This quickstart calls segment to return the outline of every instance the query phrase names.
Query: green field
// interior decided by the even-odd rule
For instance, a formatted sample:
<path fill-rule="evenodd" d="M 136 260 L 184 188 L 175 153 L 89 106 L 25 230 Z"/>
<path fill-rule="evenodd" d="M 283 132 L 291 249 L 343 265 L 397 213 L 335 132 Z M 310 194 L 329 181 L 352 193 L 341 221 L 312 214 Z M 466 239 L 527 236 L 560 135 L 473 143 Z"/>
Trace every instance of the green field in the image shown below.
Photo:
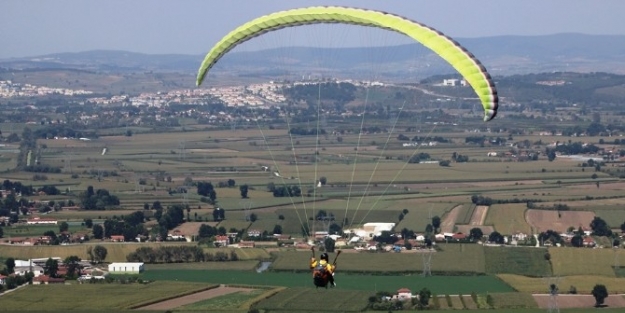
<path fill-rule="evenodd" d="M 344 274 L 337 271 L 336 277 L 337 289 L 370 291 L 381 290 L 393 291 L 402 288 L 417 290 L 426 287 L 436 293 L 468 294 L 472 292 L 483 293 L 510 292 L 514 290 L 496 277 L 490 275 L 476 276 L 437 276 L 423 277 L 416 273 L 412 275 L 395 276 Z M 295 287 L 312 287 L 312 278 L 309 272 L 303 273 L 269 272 L 258 273 L 254 272 L 225 270 L 215 271 L 183 270 L 151 270 L 140 275 L 144 279 L 150 280 L 167 281 L 172 280 L 209 283 L 252 285 Z"/>
<path fill-rule="evenodd" d="M 229 310 L 238 309 L 250 301 L 266 292 L 266 290 L 260 289 L 253 289 L 255 290 L 238 292 L 233 293 L 210 299 L 204 300 L 176 308 L 175 312 L 182 311 L 193 311 L 212 312 L 220 310 Z"/>
<path fill-rule="evenodd" d="M 52 311 L 59 310 L 89 310 L 93 308 L 100 310 L 118 310 L 129 309 L 158 300 L 187 294 L 214 287 L 208 284 L 185 282 L 169 282 L 165 284 L 154 283 L 144 284 L 77 284 L 56 286 L 52 285 L 31 285 L 2 296 L 2 310 L 21 310 L 26 311 L 43 309 Z"/>
<path fill-rule="evenodd" d="M 4 235 L 5 238 L 12 237 L 42 236 L 44 232 L 48 231 L 52 231 L 56 234 L 59 234 L 59 225 L 42 225 L 40 226 L 17 226 L 3 227 Z M 83 226 L 77 225 L 70 225 L 68 229 L 70 233 L 81 232 L 90 232 L 90 230 Z"/>
<path fill-rule="evenodd" d="M 288 288 L 267 299 L 261 301 L 254 306 L 255 308 L 273 311 L 300 311 L 304 308 L 315 308 L 322 309 L 326 312 L 358 312 L 365 309 L 368 302 L 368 297 L 373 293 L 368 291 L 345 290 L 341 289 L 331 290 L 323 290 L 319 291 L 311 288 Z M 320 297 L 324 300 L 320 303 Z"/>
<path fill-rule="evenodd" d="M 361 273 L 421 273 L 423 269 L 423 254 L 416 252 L 406 253 L 378 253 L 366 252 L 341 254 L 338 265 L 342 271 Z M 483 246 L 472 244 L 440 244 L 441 250 L 431 254 L 431 271 L 441 273 L 461 273 L 465 274 L 484 273 L 485 265 Z M 310 252 L 303 252 L 287 251 L 279 253 L 271 268 L 277 271 L 298 271 L 307 270 L 306 266 L 310 257 Z M 464 262 L 457 262 L 460 258 Z M 329 258 L 334 258 L 332 253 Z"/>

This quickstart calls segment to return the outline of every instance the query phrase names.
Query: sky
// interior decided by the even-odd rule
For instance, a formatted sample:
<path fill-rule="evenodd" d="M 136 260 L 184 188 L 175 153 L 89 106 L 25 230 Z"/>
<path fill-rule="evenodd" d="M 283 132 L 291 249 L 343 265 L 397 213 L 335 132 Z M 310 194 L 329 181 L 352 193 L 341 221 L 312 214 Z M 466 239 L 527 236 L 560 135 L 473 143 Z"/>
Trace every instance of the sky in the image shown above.
<path fill-rule="evenodd" d="M 336 5 L 380 10 L 403 16 L 435 28 L 453 38 L 470 38 L 506 35 L 547 35 L 561 33 L 576 33 L 606 35 L 625 35 L 625 0 L 473 0 L 469 1 L 453 0 L 345 0 L 341 1 L 297 0 L 50 0 L 1 0 L 0 5 L 0 58 L 25 57 L 64 52 L 79 52 L 93 50 L 119 50 L 155 54 L 204 54 L 227 33 L 244 23 L 260 16 L 283 10 L 318 5 Z M 300 42 L 294 40 L 294 45 L 307 45 L 303 38 Z"/>

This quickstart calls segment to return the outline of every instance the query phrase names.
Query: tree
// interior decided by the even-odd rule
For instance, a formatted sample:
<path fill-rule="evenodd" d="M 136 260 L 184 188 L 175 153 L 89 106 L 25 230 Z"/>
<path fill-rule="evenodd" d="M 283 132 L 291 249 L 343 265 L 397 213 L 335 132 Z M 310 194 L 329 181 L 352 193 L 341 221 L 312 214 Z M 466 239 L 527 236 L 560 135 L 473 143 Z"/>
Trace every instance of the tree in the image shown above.
<path fill-rule="evenodd" d="M 103 239 L 104 237 L 104 230 L 102 226 L 103 225 L 98 224 L 93 226 L 92 231 L 93 235 L 95 239 Z"/>
<path fill-rule="evenodd" d="M 571 240 L 571 245 L 574 247 L 582 247 L 583 245 L 583 238 L 581 235 L 577 234 L 573 236 Z"/>
<path fill-rule="evenodd" d="M 255 222 L 258 218 L 256 214 L 255 213 L 251 213 L 253 214 L 250 214 L 249 219 L 251 222 Z"/>
<path fill-rule="evenodd" d="M 273 230 L 273 234 L 282 234 L 282 226 L 280 225 L 275 225 Z"/>
<path fill-rule="evenodd" d="M 555 160 L 556 158 L 556 153 L 554 149 L 547 149 L 547 151 L 548 161 L 551 162 Z"/>
<path fill-rule="evenodd" d="M 48 275 L 51 277 L 56 277 L 58 270 L 58 261 L 54 259 L 50 258 L 46 261 L 45 265 L 45 269 L 44 274 Z"/>
<path fill-rule="evenodd" d="M 492 232 L 489 236 L 489 241 L 492 242 L 499 244 L 503 244 L 504 242 L 504 237 L 499 232 L 495 231 L 496 232 Z"/>
<path fill-rule="evenodd" d="M 209 193 L 209 198 L 212 204 L 215 204 L 216 202 L 217 197 L 216 192 L 215 190 L 211 190 Z"/>
<path fill-rule="evenodd" d="M 248 198 L 248 190 L 249 188 L 247 184 L 245 184 L 240 186 L 240 192 L 241 198 L 245 199 Z"/>
<path fill-rule="evenodd" d="M 143 223 L 145 216 L 144 218 L 144 213 L 141 211 L 136 211 L 128 215 L 123 218 L 126 223 L 131 226 L 136 226 Z"/>
<path fill-rule="evenodd" d="M 100 245 L 96 245 L 93 249 L 93 253 L 95 258 L 95 261 L 99 263 L 105 260 L 108 252 L 106 248 Z"/>
<path fill-rule="evenodd" d="M 608 292 L 606 286 L 602 284 L 599 284 L 595 285 L 592 291 L 592 294 L 595 299 L 596 302 L 595 307 L 599 307 L 603 305 L 604 301 L 608 296 Z"/>
<path fill-rule="evenodd" d="M 160 201 L 154 201 L 152 205 L 152 209 L 157 210 L 163 209 L 162 205 Z"/>
<path fill-rule="evenodd" d="M 434 229 L 434 228 L 431 224 L 427 224 L 425 230 L 425 232 L 429 234 L 433 233 Z"/>
<path fill-rule="evenodd" d="M 67 231 L 68 231 L 69 227 L 68 223 L 66 222 L 62 222 L 59 226 L 59 232 L 61 233 Z"/>
<path fill-rule="evenodd" d="M 7 258 L 5 262 L 6 267 L 8 274 L 13 273 L 13 271 L 15 267 L 15 259 L 11 257 L 9 258 Z"/>
<path fill-rule="evenodd" d="M 323 176 L 319 178 L 319 182 L 320 182 L 322 186 L 325 186 L 327 182 L 327 178 Z"/>
<path fill-rule="evenodd" d="M 544 242 L 549 241 L 553 244 L 560 243 L 562 242 L 562 239 L 559 233 L 555 231 L 551 230 L 547 230 L 544 232 L 542 232 L 537 236 L 542 245 Z"/>
<path fill-rule="evenodd" d="M 201 238 L 208 238 L 213 236 L 216 235 L 216 231 L 215 228 L 205 224 L 201 224 L 200 228 L 199 229 L 198 236 Z"/>
<path fill-rule="evenodd" d="M 602 218 L 598 217 L 593 217 L 595 218 L 591 221 L 590 226 L 593 231 L 593 235 L 600 236 L 611 236 L 612 232 L 609 226 L 608 225 Z"/>
<path fill-rule="evenodd" d="M 429 300 L 431 296 L 431 291 L 429 290 L 430 289 L 424 288 L 419 291 L 419 306 L 423 307 L 427 307 L 429 304 Z"/>
<path fill-rule="evenodd" d="M 236 183 L 234 179 L 228 179 L 227 183 L 228 187 L 234 187 Z"/>
<path fill-rule="evenodd" d="M 324 241 L 325 250 L 330 253 L 334 252 L 335 248 L 335 241 L 330 237 L 326 237 Z"/>
<path fill-rule="evenodd" d="M 328 229 L 328 233 L 332 235 L 337 235 L 335 234 L 341 235 L 343 232 L 342 227 L 336 223 L 332 223 L 329 227 Z"/>
<path fill-rule="evenodd" d="M 434 227 L 434 231 L 437 233 L 441 225 L 441 218 L 438 216 L 434 216 L 432 219 L 432 226 Z"/>
<path fill-rule="evenodd" d="M 92 228 L 93 226 L 93 220 L 91 218 L 88 218 L 84 219 L 85 226 L 88 228 Z"/>
<path fill-rule="evenodd" d="M 213 218 L 215 222 L 220 221 L 225 219 L 225 211 L 221 208 L 218 207 L 213 210 Z"/>
<path fill-rule="evenodd" d="M 3 229 L 4 228 L 0 227 L 0 238 L 4 237 L 3 236 Z"/>
<path fill-rule="evenodd" d="M 483 231 L 480 229 L 482 228 L 474 227 L 476 228 L 472 228 L 470 231 L 469 237 L 474 240 L 481 240 L 483 236 Z"/>
<path fill-rule="evenodd" d="M 77 256 L 73 255 L 68 257 L 64 260 L 64 265 L 65 263 L 68 267 L 67 274 L 66 276 L 73 277 L 75 275 L 79 265 L 79 262 L 82 260 Z"/>
<path fill-rule="evenodd" d="M 625 222 L 623 222 L 620 227 L 621 230 L 624 234 L 625 232 Z"/>

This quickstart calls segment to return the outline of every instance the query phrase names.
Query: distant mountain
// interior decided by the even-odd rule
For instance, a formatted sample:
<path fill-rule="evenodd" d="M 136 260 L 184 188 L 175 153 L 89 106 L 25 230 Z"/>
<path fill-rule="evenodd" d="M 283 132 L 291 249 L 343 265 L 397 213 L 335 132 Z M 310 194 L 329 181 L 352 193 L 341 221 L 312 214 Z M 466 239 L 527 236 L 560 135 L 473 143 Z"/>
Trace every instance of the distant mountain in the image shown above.
<path fill-rule="evenodd" d="M 374 68 L 380 76 L 393 77 L 410 77 L 452 73 L 453 69 L 430 51 L 419 44 L 364 48 L 327 48 L 291 47 L 249 52 L 230 52 L 217 65 L 214 70 L 234 72 L 240 75 L 266 76 L 290 74 L 347 73 L 351 75 L 368 72 Z M 455 38 L 458 42 L 474 54 L 493 75 L 506 75 L 558 71 L 587 72 L 607 72 L 625 74 L 625 35 L 589 35 L 568 33 L 542 36 L 506 36 L 475 38 Z M 15 69 L 40 69 L 63 68 L 111 72 L 146 71 L 196 72 L 204 55 L 191 55 L 171 54 L 161 55 L 145 54 L 121 51 L 98 50 L 75 53 L 60 53 L 34 57 L 6 59 L 0 60 L 0 67 Z"/>

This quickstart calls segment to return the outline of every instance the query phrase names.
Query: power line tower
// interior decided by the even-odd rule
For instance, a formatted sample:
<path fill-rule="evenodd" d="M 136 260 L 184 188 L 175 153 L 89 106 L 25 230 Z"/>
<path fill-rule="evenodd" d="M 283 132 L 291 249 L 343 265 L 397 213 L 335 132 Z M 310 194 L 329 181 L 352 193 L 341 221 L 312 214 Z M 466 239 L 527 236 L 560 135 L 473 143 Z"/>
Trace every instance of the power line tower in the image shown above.
<path fill-rule="evenodd" d="M 142 183 L 142 179 L 139 174 L 135 173 L 134 173 L 135 191 L 135 193 L 139 193 L 143 191 L 142 189 L 143 189 Z"/>
<path fill-rule="evenodd" d="M 186 186 L 182 186 L 178 188 L 179 193 L 181 194 L 182 200 L 182 205 L 186 208 L 189 206 L 188 197 L 187 187 Z"/>
<path fill-rule="evenodd" d="M 245 200 L 241 200 L 239 203 L 243 209 L 245 213 L 244 216 L 244 220 L 246 221 L 250 221 L 251 219 L 251 208 L 253 204 L 253 203 L 251 200 L 247 199 Z"/>
<path fill-rule="evenodd" d="M 614 269 L 615 271 L 619 271 L 620 270 L 619 255 L 620 242 L 617 238 L 613 239 L 612 246 L 614 253 Z"/>
<path fill-rule="evenodd" d="M 97 168 L 97 178 L 98 182 L 101 182 L 103 174 L 103 170 L 101 168 Z"/>
<path fill-rule="evenodd" d="M 65 153 L 66 162 L 67 166 L 69 169 L 69 173 L 72 174 L 73 174 L 71 165 L 72 155 L 72 154 L 68 152 L 69 153 Z"/>
<path fill-rule="evenodd" d="M 230 121 L 230 126 L 232 131 L 236 131 L 239 121 L 238 119 L 233 119 L 231 120 Z"/>
<path fill-rule="evenodd" d="M 559 288 L 558 287 L 559 284 L 561 279 L 560 277 L 547 277 L 549 278 L 545 279 L 548 283 L 549 293 L 548 312 L 553 313 L 559 313 L 560 311 L 558 301 Z"/>
<path fill-rule="evenodd" d="M 427 248 L 426 250 L 421 252 L 423 264 L 423 271 L 422 275 L 423 277 L 432 276 L 431 270 L 432 256 L 433 252 L 434 254 L 434 250 L 431 248 Z"/>
<path fill-rule="evenodd" d="M 183 139 L 181 140 L 179 140 L 178 146 L 179 150 L 179 154 L 178 155 L 179 159 L 183 159 L 183 161 L 186 157 L 185 140 Z"/>

